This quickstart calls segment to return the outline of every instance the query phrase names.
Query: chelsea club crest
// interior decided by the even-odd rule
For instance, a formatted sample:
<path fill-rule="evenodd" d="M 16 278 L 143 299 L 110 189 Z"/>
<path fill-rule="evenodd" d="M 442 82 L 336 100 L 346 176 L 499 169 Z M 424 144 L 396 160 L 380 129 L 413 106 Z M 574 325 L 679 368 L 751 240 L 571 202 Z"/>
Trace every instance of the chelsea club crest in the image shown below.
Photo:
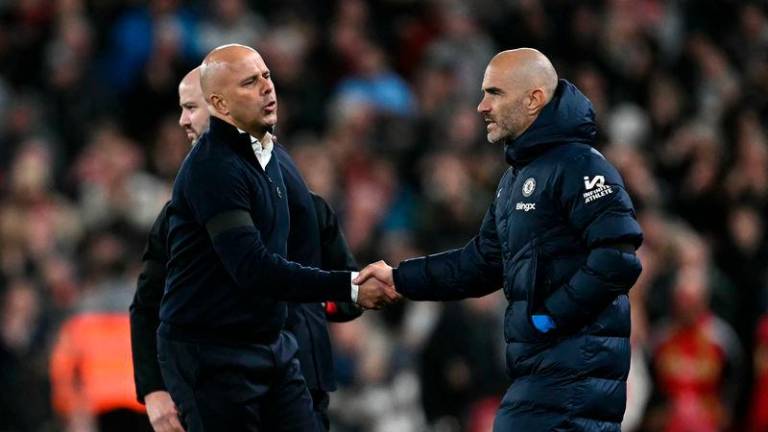
<path fill-rule="evenodd" d="M 536 182 L 534 178 L 531 177 L 526 180 L 525 181 L 522 188 L 522 192 L 525 197 L 529 197 L 533 192 L 536 186 Z"/>

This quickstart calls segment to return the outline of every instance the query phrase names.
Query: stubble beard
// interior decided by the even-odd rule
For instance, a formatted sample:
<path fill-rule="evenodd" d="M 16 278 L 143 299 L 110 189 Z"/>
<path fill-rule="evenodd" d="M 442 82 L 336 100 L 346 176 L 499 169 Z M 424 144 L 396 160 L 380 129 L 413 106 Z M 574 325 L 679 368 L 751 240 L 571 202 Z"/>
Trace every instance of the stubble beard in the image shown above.
<path fill-rule="evenodd" d="M 521 106 L 516 102 L 508 111 L 504 117 L 504 122 L 500 124 L 504 133 L 504 136 L 500 137 L 498 141 L 511 141 L 517 139 L 524 131 L 525 115 Z"/>

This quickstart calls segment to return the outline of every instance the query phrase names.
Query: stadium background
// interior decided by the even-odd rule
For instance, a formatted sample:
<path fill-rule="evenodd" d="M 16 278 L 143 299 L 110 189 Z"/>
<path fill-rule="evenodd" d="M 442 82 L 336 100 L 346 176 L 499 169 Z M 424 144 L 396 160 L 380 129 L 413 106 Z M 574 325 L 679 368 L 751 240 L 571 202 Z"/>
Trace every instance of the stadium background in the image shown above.
<path fill-rule="evenodd" d="M 768 321 L 760 319 L 766 311 L 766 205 L 768 201 L 768 21 L 765 2 L 617 0 L 596 1 L 476 0 L 471 2 L 398 0 L 248 1 L 0 0 L 0 364 L 0 431 L 88 430 L 88 409 L 111 410 L 121 403 L 85 401 L 83 394 L 96 391 L 77 384 L 84 375 L 98 377 L 87 385 L 123 389 L 127 405 L 133 397 L 132 377 L 109 355 L 129 352 L 123 316 L 133 293 L 146 233 L 168 195 L 177 168 L 188 148 L 178 124 L 177 83 L 213 46 L 236 41 L 258 48 L 272 71 L 280 103 L 278 140 L 289 147 L 311 187 L 334 204 L 360 264 L 382 258 L 393 264 L 404 258 L 464 244 L 475 232 L 505 166 L 501 147 L 488 144 L 476 108 L 485 64 L 498 50 L 523 46 L 537 47 L 551 58 L 561 76 L 575 82 L 594 103 L 601 130 L 599 148 L 620 168 L 634 201 L 647 238 L 640 252 L 646 270 L 633 290 L 633 363 L 625 431 L 768 431 Z M 485 298 L 447 304 L 407 303 L 332 328 L 340 390 L 333 395 L 331 410 L 336 431 L 485 431 L 489 426 L 499 396 L 505 387 L 501 326 L 504 298 L 498 293 Z M 87 313 L 117 311 L 117 324 L 88 328 Z"/>

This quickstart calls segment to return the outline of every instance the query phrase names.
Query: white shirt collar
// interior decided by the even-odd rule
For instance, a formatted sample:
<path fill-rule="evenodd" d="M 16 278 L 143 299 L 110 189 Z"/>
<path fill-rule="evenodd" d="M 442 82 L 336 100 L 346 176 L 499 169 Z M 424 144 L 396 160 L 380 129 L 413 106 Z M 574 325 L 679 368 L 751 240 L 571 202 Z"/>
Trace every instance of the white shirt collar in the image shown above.
<path fill-rule="evenodd" d="M 268 138 L 264 144 L 258 139 L 249 134 L 250 140 L 254 151 L 272 151 L 274 141 L 276 137 L 269 132 L 267 132 L 265 136 Z M 237 127 L 238 132 L 242 134 L 246 134 L 247 132 Z"/>
<path fill-rule="evenodd" d="M 264 143 L 263 143 L 251 135 L 249 135 L 252 148 L 257 159 L 262 168 L 266 170 L 267 165 L 271 159 L 273 145 L 275 137 L 271 133 L 267 132 L 265 136 L 267 138 Z M 238 128 L 238 131 L 242 134 L 248 133 L 247 132 Z"/>

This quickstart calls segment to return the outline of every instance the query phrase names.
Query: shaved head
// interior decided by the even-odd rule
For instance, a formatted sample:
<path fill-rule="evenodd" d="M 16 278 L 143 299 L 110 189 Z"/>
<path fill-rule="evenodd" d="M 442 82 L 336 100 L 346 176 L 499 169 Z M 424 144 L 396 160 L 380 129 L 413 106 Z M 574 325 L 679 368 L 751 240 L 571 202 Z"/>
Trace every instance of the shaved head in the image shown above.
<path fill-rule="evenodd" d="M 548 58 L 538 50 L 530 48 L 521 48 L 503 51 L 494 56 L 488 67 L 495 67 L 505 71 L 508 75 L 509 80 L 513 81 L 523 88 L 533 89 L 540 88 L 545 91 L 546 101 L 549 102 L 557 86 L 558 80 L 558 76 L 552 64 Z"/>
<path fill-rule="evenodd" d="M 190 143 L 194 143 L 208 126 L 208 120 L 209 116 L 207 107 L 200 84 L 200 67 L 197 67 L 188 73 L 182 80 L 179 85 L 178 91 L 179 97 L 179 105 L 181 109 L 179 124 L 184 130 Z"/>
<path fill-rule="evenodd" d="M 488 141 L 493 142 L 517 138 L 533 123 L 545 105 L 551 101 L 558 84 L 558 76 L 553 66 L 547 57 L 539 51 L 530 48 L 501 51 L 490 61 L 486 69 L 482 86 L 483 98 L 477 109 L 482 115 L 487 127 Z"/>
<path fill-rule="evenodd" d="M 208 99 L 211 93 L 219 89 L 223 84 L 227 75 L 231 70 L 232 64 L 240 61 L 245 55 L 252 54 L 260 55 L 255 49 L 244 45 L 236 44 L 229 44 L 215 48 L 207 54 L 200 67 L 200 81 L 204 96 Z"/>
<path fill-rule="evenodd" d="M 179 85 L 194 85 L 199 86 L 200 75 L 200 71 L 201 67 L 199 66 L 187 73 L 181 81 Z"/>
<path fill-rule="evenodd" d="M 230 44 L 215 48 L 206 56 L 200 68 L 200 85 L 211 114 L 224 120 L 260 139 L 273 128 L 277 120 L 277 100 L 270 72 L 260 54 L 253 48 L 237 44 Z"/>

